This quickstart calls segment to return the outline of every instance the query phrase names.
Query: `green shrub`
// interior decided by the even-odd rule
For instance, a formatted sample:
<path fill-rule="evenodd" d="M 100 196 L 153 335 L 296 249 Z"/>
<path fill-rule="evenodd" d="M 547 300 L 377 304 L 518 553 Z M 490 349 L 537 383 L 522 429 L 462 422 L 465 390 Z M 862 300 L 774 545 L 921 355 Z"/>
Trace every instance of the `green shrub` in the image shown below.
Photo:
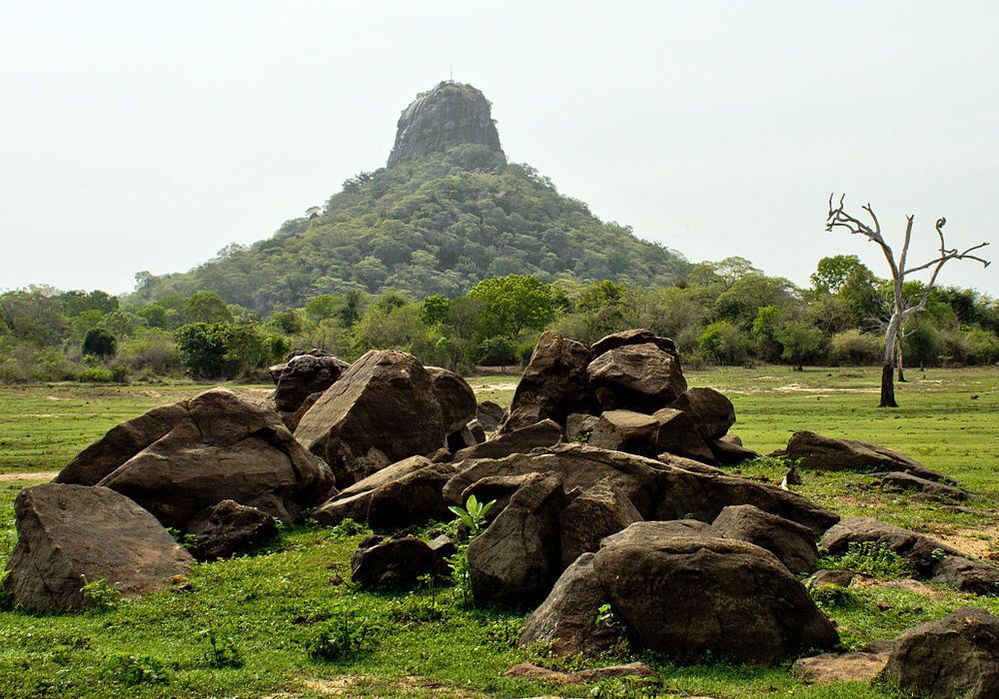
<path fill-rule="evenodd" d="M 114 373 L 111 368 L 103 367 L 86 367 L 78 374 L 78 381 L 82 383 L 110 383 L 114 381 Z"/>
<path fill-rule="evenodd" d="M 817 568 L 851 570 L 868 576 L 884 578 L 897 578 L 907 576 L 911 571 L 907 560 L 893 551 L 889 546 L 876 542 L 850 542 L 845 553 L 840 558 L 834 558 L 824 554 L 820 559 Z"/>
<path fill-rule="evenodd" d="M 365 617 L 355 619 L 345 610 L 339 620 L 331 621 L 321 627 L 306 644 L 309 656 L 318 661 L 333 661 L 372 649 L 379 630 Z"/>
<path fill-rule="evenodd" d="M 105 661 L 105 671 L 115 680 L 127 686 L 134 686 L 144 684 L 166 684 L 169 680 L 166 669 L 162 663 L 152 657 L 120 654 L 112 656 Z"/>
<path fill-rule="evenodd" d="M 201 635 L 207 639 L 209 648 L 201 658 L 203 664 L 212 668 L 241 668 L 244 664 L 243 656 L 234 639 L 228 636 L 223 637 L 218 635 L 217 630 L 210 629 L 203 631 Z"/>
<path fill-rule="evenodd" d="M 833 361 L 841 365 L 863 365 L 876 364 L 880 362 L 883 349 L 883 339 L 877 336 L 862 332 L 858 329 L 848 329 L 833 336 L 831 344 L 830 356 Z"/>
<path fill-rule="evenodd" d="M 487 503 L 480 503 L 475 495 L 470 495 L 467 500 L 464 508 L 452 505 L 448 509 L 456 515 L 461 524 L 467 528 L 470 538 L 476 537 L 485 528 L 486 518 L 488 513 L 494 505 L 496 501 L 491 501 Z"/>
<path fill-rule="evenodd" d="M 119 606 L 123 599 L 122 592 L 109 585 L 105 579 L 98 580 L 84 584 L 81 589 L 85 607 L 92 609 L 103 610 L 110 610 Z"/>

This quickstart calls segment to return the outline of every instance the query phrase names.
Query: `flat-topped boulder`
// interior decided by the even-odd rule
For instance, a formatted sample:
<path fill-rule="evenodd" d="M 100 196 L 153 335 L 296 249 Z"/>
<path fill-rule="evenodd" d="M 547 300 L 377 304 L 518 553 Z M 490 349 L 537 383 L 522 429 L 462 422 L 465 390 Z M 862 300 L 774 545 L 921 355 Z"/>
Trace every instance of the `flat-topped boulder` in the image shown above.
<path fill-rule="evenodd" d="M 715 389 L 703 387 L 689 389 L 683 392 L 671 406 L 690 415 L 704 441 L 708 442 L 722 438 L 734 424 L 736 419 L 734 407 L 730 400 L 723 394 Z"/>
<path fill-rule="evenodd" d="M 671 354 L 677 354 L 675 342 L 671 339 L 658 335 L 651 330 L 644 328 L 636 328 L 623 331 L 603 337 L 592 345 L 593 358 L 596 358 L 611 350 L 624 346 L 650 343 L 655 345 L 662 350 Z"/>
<path fill-rule="evenodd" d="M 828 471 L 845 470 L 909 473 L 930 480 L 954 484 L 954 480 L 931 470 L 911 458 L 885 447 L 855 440 L 837 438 L 820 435 L 810 431 L 798 431 L 792 435 L 783 454 L 791 460 L 799 460 L 802 467 L 811 469 Z"/>
<path fill-rule="evenodd" d="M 349 485 L 395 462 L 413 455 L 429 454 L 445 445 L 447 425 L 429 373 L 412 355 L 397 350 L 371 350 L 351 365 L 339 380 L 328 389 L 302 418 L 295 432 L 295 437 L 306 449 L 328 462 L 341 486 Z"/>
<path fill-rule="evenodd" d="M 85 584 L 103 581 L 129 598 L 170 587 L 173 576 L 187 574 L 194 562 L 189 553 L 181 548 L 154 517 L 129 498 L 105 487 L 50 483 L 23 489 L 18 495 L 14 505 L 18 540 L 7 566 L 10 572 L 4 581 L 5 591 L 16 605 L 35 612 L 65 612 L 85 607 L 86 601 L 82 589 Z"/>
<path fill-rule="evenodd" d="M 206 508 L 227 499 L 256 508 L 289 524 L 303 509 L 323 502 L 335 484 L 328 466 L 308 452 L 294 439 L 277 413 L 228 389 L 216 388 L 167 408 L 161 408 L 115 428 L 71 462 L 58 478 L 59 482 L 89 484 L 99 475 L 98 483 L 128 496 L 158 518 L 166 526 L 184 528 L 192 517 Z"/>

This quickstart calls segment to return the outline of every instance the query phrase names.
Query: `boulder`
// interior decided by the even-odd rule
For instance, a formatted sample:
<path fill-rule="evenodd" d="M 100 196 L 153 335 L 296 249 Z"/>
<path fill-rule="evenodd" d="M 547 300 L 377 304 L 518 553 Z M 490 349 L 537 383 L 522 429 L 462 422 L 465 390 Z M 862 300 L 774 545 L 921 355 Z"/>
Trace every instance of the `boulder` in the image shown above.
<path fill-rule="evenodd" d="M 193 552 L 201 560 L 210 561 L 245 554 L 269 541 L 278 534 L 277 524 L 273 517 L 256 508 L 244 506 L 232 500 L 224 500 L 206 509 L 195 517 L 188 526 L 188 532 L 195 537 Z"/>
<path fill-rule="evenodd" d="M 660 349 L 670 354 L 677 354 L 676 346 L 673 340 L 657 335 L 649 329 L 639 328 L 624 331 L 605 336 L 592 345 L 592 357 L 596 358 L 611 350 L 628 345 L 646 344 L 650 343 L 655 345 Z"/>
<path fill-rule="evenodd" d="M 467 553 L 472 593 L 477 604 L 500 604 L 520 607 L 537 603 L 547 595 L 561 571 L 558 513 L 563 506 L 564 492 L 559 478 L 551 474 L 536 474 L 515 492 L 507 506 L 491 524 L 468 545 Z"/>
<path fill-rule="evenodd" d="M 451 460 L 450 456 L 450 452 L 457 452 L 462 449 L 469 448 L 486 441 L 487 435 L 485 431 L 477 419 L 473 419 L 459 430 L 450 434 L 447 439 L 449 455 L 447 461 Z"/>
<path fill-rule="evenodd" d="M 447 464 L 433 464 L 379 486 L 371 493 L 367 515 L 368 524 L 375 528 L 399 528 L 423 523 L 431 519 L 444 520 L 452 517 L 447 504 L 443 499 L 442 490 L 445 484 L 455 472 L 454 466 Z"/>
<path fill-rule="evenodd" d="M 486 432 L 495 432 L 506 417 L 506 411 L 499 405 L 492 401 L 484 401 L 478 405 L 476 413 L 476 418 Z"/>
<path fill-rule="evenodd" d="M 856 572 L 848 570 L 824 569 L 818 571 L 812 575 L 805 579 L 804 583 L 807 589 L 817 589 L 826 586 L 832 585 L 844 588 L 848 587 L 857 576 Z"/>
<path fill-rule="evenodd" d="M 322 396 L 322 392 L 315 392 L 306 397 L 294 413 L 279 413 L 288 429 L 294 432 L 301 420 L 301 419 L 318 400 Z"/>
<path fill-rule="evenodd" d="M 456 504 L 465 502 L 461 498 L 471 485 L 484 478 L 494 476 L 516 476 L 533 473 L 541 474 L 552 472 L 562 480 L 567 491 L 577 488 L 585 490 L 606 478 L 627 497 L 644 516 L 653 513 L 659 499 L 661 472 L 661 462 L 634 455 L 577 444 L 559 444 L 554 446 L 536 449 L 526 454 L 516 454 L 500 459 L 486 459 L 466 462 L 444 488 L 445 499 Z"/>
<path fill-rule="evenodd" d="M 934 582 L 948 585 L 962 592 L 977 594 L 999 594 L 999 568 L 984 562 L 957 555 L 951 555 L 937 561 L 933 567 L 930 579 Z"/>
<path fill-rule="evenodd" d="M 608 410 L 601 415 L 593 427 L 587 444 L 593 447 L 622 451 L 653 457 L 658 453 L 657 438 L 660 426 L 659 420 L 653 416 L 626 410 Z"/>
<path fill-rule="evenodd" d="M 642 516 L 623 492 L 612 484 L 611 479 L 603 479 L 584 491 L 569 504 L 559 515 L 562 562 L 563 567 L 567 567 L 582 554 L 599 550 L 601 539 L 622 530 L 634 523 L 642 520 Z"/>
<path fill-rule="evenodd" d="M 593 570 L 594 553 L 585 553 L 577 558 L 560 577 L 546 598 L 529 617 L 518 642 L 522 646 L 538 643 L 548 644 L 554 653 L 565 656 L 583 655 L 597 655 L 609 651 L 618 640 L 617 634 L 609 626 L 597 624 L 597 619 L 600 608 L 609 601 Z"/>
<path fill-rule="evenodd" d="M 678 357 L 661 349 L 652 343 L 623 346 L 607 351 L 591 362 L 587 368 L 590 384 L 604 410 L 625 409 L 650 413 L 667 406 L 678 398 L 687 388 Z"/>
<path fill-rule="evenodd" d="M 783 454 L 792 460 L 800 459 L 801 466 L 812 469 L 828 471 L 847 470 L 909 473 L 926 479 L 954 484 L 954 480 L 926 468 L 914 460 L 890 449 L 876 445 L 858 441 L 824 436 L 808 431 L 794 432 Z"/>
<path fill-rule="evenodd" d="M 654 416 L 659 425 L 656 433 L 655 454 L 664 452 L 684 456 L 709 464 L 714 463 L 715 459 L 712 451 L 704 441 L 699 432 L 698 426 L 688 414 L 675 408 L 664 408 L 655 412 Z"/>
<path fill-rule="evenodd" d="M 726 465 L 736 465 L 752 459 L 760 458 L 760 454 L 750 449 L 746 448 L 739 442 L 723 438 L 724 439 L 712 440 L 707 443 L 708 448 L 710 449 L 716 463 Z"/>
<path fill-rule="evenodd" d="M 446 429 L 443 413 L 433 389 L 431 376 L 413 356 L 396 350 L 371 350 L 357 360 L 302 418 L 295 432 L 296 439 L 307 449 L 327 462 L 332 468 L 340 486 L 349 485 L 395 462 L 410 456 L 430 453 L 445 445 Z"/>
<path fill-rule="evenodd" d="M 347 487 L 325 502 L 313 512 L 313 518 L 322 525 L 335 525 L 347 518 L 357 521 L 366 521 L 371 495 L 376 489 L 431 465 L 431 461 L 422 456 L 413 456 L 395 463 Z"/>
<path fill-rule="evenodd" d="M 529 361 L 518 384 L 511 406 L 511 415 L 500 431 L 508 431 L 523 426 L 527 418 L 532 412 L 539 419 L 550 419 L 564 427 L 568 415 L 572 413 L 593 413 L 598 411 L 598 404 L 588 382 L 587 367 L 592 357 L 589 349 L 581 343 L 564 337 L 556 331 L 546 331 L 539 338 Z M 514 420 L 515 415 L 519 410 L 521 416 Z M 525 407 L 535 410 L 524 412 Z"/>
<path fill-rule="evenodd" d="M 501 458 L 517 453 L 527 453 L 537 447 L 545 447 L 554 445 L 563 441 L 563 432 L 561 427 L 552 420 L 545 419 L 515 430 L 496 434 L 492 438 L 470 447 L 459 450 L 454 454 L 453 461 L 458 462 L 470 459 L 481 459 L 485 458 L 494 459 Z"/>
<path fill-rule="evenodd" d="M 705 442 L 721 439 L 734 424 L 736 419 L 734 407 L 731 401 L 723 394 L 713 388 L 692 388 L 683 392 L 671 406 L 688 414 L 696 425 L 700 435 Z"/>
<path fill-rule="evenodd" d="M 437 367 L 425 367 L 431 378 L 432 391 L 441 407 L 442 414 L 445 425 L 445 430 L 448 435 L 462 430 L 471 420 L 475 419 L 478 407 L 473 389 L 463 378 L 451 371 Z"/>
<path fill-rule="evenodd" d="M 165 409 L 157 409 L 140 418 L 112 429 L 105 437 L 74 460 L 59 476 L 59 482 L 88 481 L 103 473 L 98 483 L 124 494 L 157 517 L 166 526 L 185 528 L 189 520 L 206 508 L 228 498 L 259 509 L 290 524 L 302 509 L 322 502 L 333 488 L 334 480 L 326 464 L 301 448 L 275 412 L 227 389 L 216 388 Z M 132 454 L 139 441 L 130 441 L 130 448 L 117 451 L 112 459 L 110 445 L 123 433 L 138 434 L 132 427 L 144 419 L 170 415 L 170 429 Z M 86 453 L 103 455 L 84 467 Z M 162 427 L 145 433 L 147 438 L 159 433 Z"/>
<path fill-rule="evenodd" d="M 737 539 L 752 543 L 771 552 L 794 574 L 813 571 L 818 558 L 818 553 L 814 535 L 810 529 L 802 525 L 763 511 L 751 505 L 726 506 L 710 526 L 711 534 L 722 538 Z"/>
<path fill-rule="evenodd" d="M 363 588 L 415 588 L 419 583 L 419 577 L 433 573 L 438 569 L 436 554 L 427 543 L 411 536 L 386 540 L 376 536 L 371 536 L 364 539 L 354 553 L 351 560 L 352 580 Z"/>
<path fill-rule="evenodd" d="M 640 545 L 645 542 L 674 537 L 691 537 L 710 536 L 710 524 L 698 520 L 688 519 L 663 521 L 642 521 L 631 524 L 623 530 L 602 539 L 601 546 L 630 545 Z"/>
<path fill-rule="evenodd" d="M 452 504 L 464 506 L 470 496 L 474 496 L 481 503 L 487 503 L 492 502 L 493 504 L 486 516 L 489 521 L 493 520 L 505 509 L 514 493 L 523 485 L 532 480 L 535 474 L 531 473 L 524 473 L 519 475 L 495 476 L 487 476 L 476 481 L 463 490 L 458 497 L 448 500 Z"/>
<path fill-rule="evenodd" d="M 921 493 L 931 499 L 947 502 L 966 500 L 969 496 L 967 492 L 957 487 L 904 472 L 888 472 L 878 480 L 883 489 L 899 492 L 914 491 Z"/>
<path fill-rule="evenodd" d="M 752 505 L 762 510 L 807 527 L 816 537 L 840 520 L 839 516 L 801 496 L 776 487 L 728 474 L 718 469 L 701 465 L 691 467 L 688 461 L 673 457 L 661 466 L 662 470 L 660 490 L 663 494 L 649 519 L 670 520 L 684 518 L 693 518 L 712 523 L 725 507 L 732 505 Z"/>
<path fill-rule="evenodd" d="M 814 648 L 831 648 L 840 642 L 833 624 L 817 608 L 804 588 L 772 554 L 748 542 L 711 537 L 665 537 L 639 542 L 625 539 L 602 547 L 593 560 L 594 570 L 614 609 L 646 648 L 666 654 L 678 662 L 697 662 L 706 658 L 771 665 Z"/>
<path fill-rule="evenodd" d="M 274 396 L 276 408 L 279 412 L 295 413 L 306 399 L 313 393 L 322 393 L 338 380 L 343 373 L 349 368 L 349 364 L 332 355 L 327 354 L 317 355 L 306 353 L 291 358 L 286 364 L 271 367 L 270 372 L 276 383 Z"/>
<path fill-rule="evenodd" d="M 565 436 L 567 441 L 588 443 L 593 430 L 600 419 L 600 416 L 582 413 L 574 413 L 567 416 Z"/>
<path fill-rule="evenodd" d="M 155 408 L 137 417 L 115 426 L 97 441 L 86 448 L 70 461 L 55 478 L 53 482 L 83 485 L 95 485 L 129 459 L 170 432 L 176 425 L 189 416 L 184 401 L 176 404 Z"/>
<path fill-rule="evenodd" d="M 989 699 L 999 696 L 999 619 L 983 609 L 969 607 L 958 610 L 940 620 L 926 623 L 903 632 L 896 640 L 895 646 L 881 675 L 884 684 L 907 695 L 943 699 L 958 697 L 969 699 Z"/>
<path fill-rule="evenodd" d="M 130 499 L 108 488 L 67 484 L 49 483 L 20 490 L 14 505 L 18 540 L 7 566 L 10 573 L 2 583 L 14 604 L 34 612 L 63 612 L 81 608 L 87 603 L 80 588 L 85 584 L 102 580 L 128 597 L 169 588 L 173 576 L 187 574 L 193 564 L 190 554 L 180 547 L 153 516 Z"/>

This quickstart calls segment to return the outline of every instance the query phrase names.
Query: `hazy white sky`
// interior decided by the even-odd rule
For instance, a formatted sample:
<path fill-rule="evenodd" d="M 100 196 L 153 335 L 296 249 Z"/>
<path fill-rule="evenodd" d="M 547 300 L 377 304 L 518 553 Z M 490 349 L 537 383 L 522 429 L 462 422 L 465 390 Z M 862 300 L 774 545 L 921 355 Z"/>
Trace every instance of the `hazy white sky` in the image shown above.
<path fill-rule="evenodd" d="M 327 199 L 351 175 L 385 164 L 400 111 L 417 95 L 448 76 L 477 86 L 492 101 L 504 149 L 512 160 L 533 165 L 602 218 L 621 222 L 697 261 L 740 254 L 765 270 L 804 284 L 820 256 L 857 252 L 880 275 L 884 267 L 871 243 L 822 230 L 828 193 L 845 190 L 855 206 L 870 199 L 890 234 L 901 235 L 905 212 L 915 213 L 919 255 L 933 253 L 932 222 L 944 214 L 953 246 L 993 241 L 985 256 L 999 259 L 999 9 L 995 2 L 568 2 L 75 2 L 1 0 L 0 22 L 0 289 L 44 282 L 61 287 L 131 291 L 135 271 L 181 272 L 209 258 L 230 241 L 247 243 L 270 236 L 280 223 Z M 999 294 L 999 268 L 951 262 L 941 280 Z"/>

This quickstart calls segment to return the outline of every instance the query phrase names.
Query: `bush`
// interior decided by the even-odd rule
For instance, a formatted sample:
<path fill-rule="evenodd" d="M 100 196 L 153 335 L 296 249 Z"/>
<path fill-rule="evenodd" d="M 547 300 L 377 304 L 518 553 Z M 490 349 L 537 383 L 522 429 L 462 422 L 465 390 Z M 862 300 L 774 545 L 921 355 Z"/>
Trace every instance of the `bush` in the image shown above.
<path fill-rule="evenodd" d="M 78 381 L 85 383 L 110 383 L 115 381 L 115 375 L 111 368 L 104 367 L 93 366 L 86 367 L 78 374 Z"/>
<path fill-rule="evenodd" d="M 817 568 L 849 570 L 872 577 L 891 578 L 900 578 L 910 573 L 908 561 L 887 546 L 878 542 L 868 541 L 865 542 L 850 542 L 845 553 L 839 559 L 823 556 L 819 561 Z"/>
<path fill-rule="evenodd" d="M 717 321 L 707 326 L 698 339 L 698 351 L 707 358 L 718 363 L 735 365 L 743 363 L 748 358 L 748 341 L 746 337 L 738 328 L 728 321 Z"/>
<path fill-rule="evenodd" d="M 132 373 L 148 375 L 167 376 L 178 375 L 182 370 L 182 357 L 181 352 L 171 333 L 158 328 L 151 328 L 138 331 L 134 337 L 124 342 L 120 348 L 119 359 Z"/>
<path fill-rule="evenodd" d="M 104 611 L 113 609 L 117 607 L 121 604 L 123 597 L 121 592 L 107 583 L 105 579 L 98 580 L 84 584 L 81 589 L 85 607 Z"/>
<path fill-rule="evenodd" d="M 126 655 L 121 654 L 112 656 L 105 661 L 105 670 L 115 680 L 127 686 L 134 686 L 144 684 L 150 684 L 167 683 L 169 679 L 164 665 L 157 660 L 146 656 Z"/>
<path fill-rule="evenodd" d="M 345 610 L 340 620 L 327 622 L 306 644 L 310 657 L 318 661 L 333 661 L 369 650 L 373 647 L 378 631 L 365 616 L 355 620 Z"/>
<path fill-rule="evenodd" d="M 113 356 L 117 349 L 117 341 L 114 335 L 106 329 L 100 328 L 93 328 L 87 332 L 83 343 L 82 350 L 85 355 L 90 355 L 104 358 Z"/>
<path fill-rule="evenodd" d="M 883 339 L 870 334 L 864 333 L 857 329 L 850 329 L 833 335 L 830 355 L 832 360 L 838 364 L 845 365 L 862 365 L 879 364 L 882 358 L 883 348 Z"/>

